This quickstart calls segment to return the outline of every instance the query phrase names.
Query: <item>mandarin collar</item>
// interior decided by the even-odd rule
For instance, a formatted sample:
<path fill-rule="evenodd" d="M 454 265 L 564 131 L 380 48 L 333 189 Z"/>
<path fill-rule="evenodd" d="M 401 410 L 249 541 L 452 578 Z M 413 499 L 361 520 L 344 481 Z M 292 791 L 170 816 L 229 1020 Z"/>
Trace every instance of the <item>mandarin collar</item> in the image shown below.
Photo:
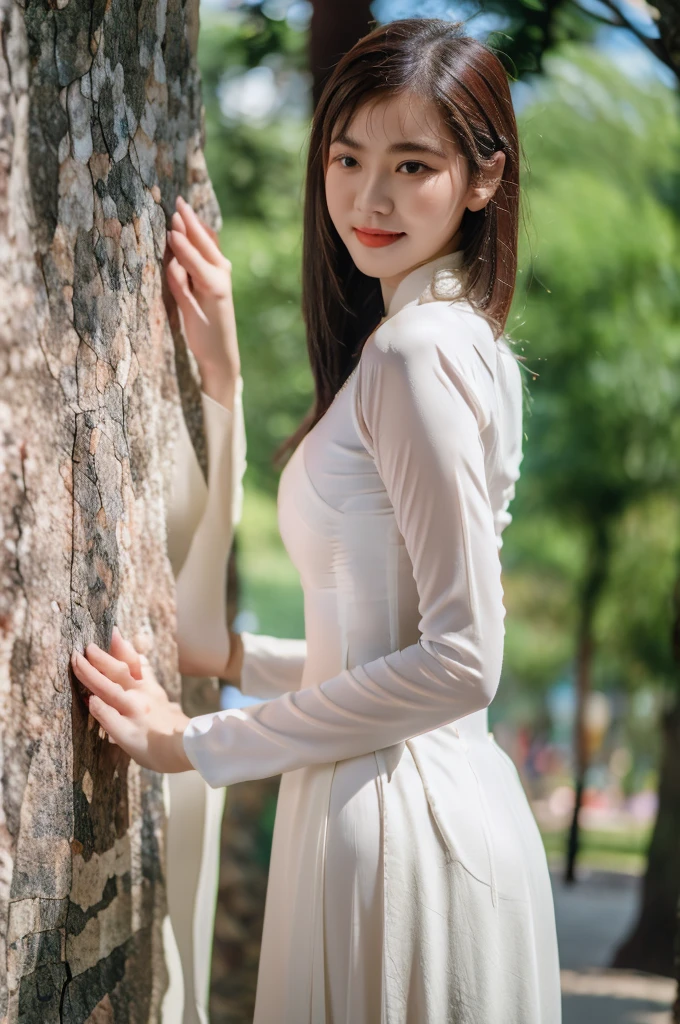
<path fill-rule="evenodd" d="M 463 263 L 464 250 L 460 249 L 454 252 L 438 257 L 418 266 L 412 270 L 399 282 L 388 305 L 385 319 L 389 319 L 406 305 L 420 298 L 423 292 L 431 286 L 434 278 L 438 271 L 451 271 L 459 269 Z"/>
<path fill-rule="evenodd" d="M 384 323 L 407 305 L 425 303 L 438 300 L 453 300 L 462 289 L 464 250 L 460 249 L 454 252 L 435 258 L 413 269 L 400 281 L 388 305 L 388 310 L 380 325 Z M 493 377 L 495 377 L 497 362 L 497 348 L 493 333 L 488 325 L 483 321 L 483 329 L 475 331 L 473 343 Z"/>

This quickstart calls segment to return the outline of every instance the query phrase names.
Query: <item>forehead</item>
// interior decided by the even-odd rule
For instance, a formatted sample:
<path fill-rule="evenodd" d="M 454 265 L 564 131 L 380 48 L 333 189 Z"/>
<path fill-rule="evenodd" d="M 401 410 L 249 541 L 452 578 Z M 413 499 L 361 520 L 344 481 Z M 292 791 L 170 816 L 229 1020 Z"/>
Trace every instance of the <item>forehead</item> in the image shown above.
<path fill-rule="evenodd" d="M 455 139 L 436 106 L 431 100 L 411 92 L 402 92 L 386 97 L 373 97 L 362 104 L 353 114 L 345 130 L 349 134 L 362 143 L 380 146 L 405 141 L 425 141 L 444 149 L 455 147 Z"/>

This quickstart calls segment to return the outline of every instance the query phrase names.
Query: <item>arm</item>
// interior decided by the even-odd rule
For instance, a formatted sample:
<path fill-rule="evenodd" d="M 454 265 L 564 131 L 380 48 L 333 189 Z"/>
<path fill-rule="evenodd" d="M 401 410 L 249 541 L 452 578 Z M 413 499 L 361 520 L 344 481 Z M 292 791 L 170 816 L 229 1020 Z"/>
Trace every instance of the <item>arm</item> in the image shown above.
<path fill-rule="evenodd" d="M 240 690 L 245 696 L 266 699 L 274 698 L 289 691 L 298 690 L 301 684 L 307 649 L 305 640 L 280 638 L 244 631 L 240 634 L 243 645 L 243 661 L 240 676 Z"/>
<path fill-rule="evenodd" d="M 229 658 L 229 636 L 226 618 L 226 566 L 233 538 L 233 530 L 241 515 L 243 491 L 242 480 L 246 465 L 246 445 L 242 405 L 242 378 L 236 380 L 233 409 L 229 409 L 201 391 L 208 452 L 208 484 L 203 478 L 182 416 L 176 451 L 171 504 L 168 514 L 168 551 L 176 578 L 177 632 L 180 666 L 183 673 L 198 676 L 219 676 Z"/>
<path fill-rule="evenodd" d="M 417 306 L 382 327 L 364 349 L 356 380 L 356 421 L 389 495 L 411 561 L 420 599 L 421 639 L 415 644 L 341 673 L 319 685 L 286 694 L 263 704 L 192 718 L 183 733 L 184 753 L 212 787 L 244 780 L 262 778 L 310 764 L 345 759 L 385 747 L 463 717 L 488 705 L 496 692 L 501 670 L 504 629 L 500 564 L 486 482 L 480 430 L 487 424 L 493 403 L 493 383 L 471 344 L 472 325 L 454 315 L 441 324 L 436 318 L 421 317 Z"/>
<path fill-rule="evenodd" d="M 496 508 L 495 523 L 497 543 L 499 551 L 503 544 L 502 533 L 512 520 L 512 516 L 508 510 L 511 502 L 515 496 L 515 485 L 520 475 L 520 467 L 523 457 L 522 445 L 523 441 L 523 384 L 517 359 L 508 344 L 501 338 L 498 343 L 499 428 L 501 452 L 500 468 L 495 485 L 497 491 L 492 495 L 494 508 Z"/>
<path fill-rule="evenodd" d="M 225 573 L 235 525 L 240 521 L 243 496 L 242 480 L 246 465 L 246 443 L 242 404 L 243 381 L 238 376 L 231 410 L 201 391 L 207 440 L 209 485 L 204 481 L 183 416 L 176 445 L 171 503 L 167 516 L 169 557 L 177 583 L 178 644 L 181 668 L 188 674 L 228 677 L 222 674 L 231 652 L 226 618 Z M 306 655 L 306 642 L 244 632 L 240 634 L 243 644 L 243 662 L 238 685 L 244 696 L 268 699 L 299 688 Z M 231 510 L 226 498 L 232 493 Z"/>

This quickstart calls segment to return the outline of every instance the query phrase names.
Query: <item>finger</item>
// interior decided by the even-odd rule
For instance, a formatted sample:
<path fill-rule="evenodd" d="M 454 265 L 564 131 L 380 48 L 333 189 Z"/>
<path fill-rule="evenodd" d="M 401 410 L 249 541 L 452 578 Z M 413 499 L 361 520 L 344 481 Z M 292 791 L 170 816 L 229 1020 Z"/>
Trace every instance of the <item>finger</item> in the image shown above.
<path fill-rule="evenodd" d="M 164 689 L 156 679 L 154 671 L 150 662 L 146 655 L 152 652 L 154 645 L 154 639 L 152 634 L 140 631 L 133 639 L 135 648 L 140 652 L 139 656 L 141 665 L 142 681 L 148 685 L 150 683 L 160 693 L 165 694 Z"/>
<path fill-rule="evenodd" d="M 217 266 L 223 267 L 225 259 L 215 239 L 213 239 L 202 222 L 193 209 L 182 197 L 177 196 L 177 207 L 187 229 L 187 235 L 205 259 Z M 175 218 L 173 214 L 173 227 Z"/>
<path fill-rule="evenodd" d="M 199 321 L 207 327 L 209 323 L 208 318 L 199 304 L 196 297 L 188 285 L 188 277 L 186 285 L 177 284 L 177 277 L 175 271 L 171 271 L 168 275 L 168 285 L 175 301 L 181 310 L 185 321 L 190 316 L 196 316 Z M 174 266 L 180 266 L 175 260 Z"/>
<path fill-rule="evenodd" d="M 170 290 L 185 318 L 190 315 L 194 315 L 202 322 L 207 325 L 208 321 L 204 313 L 190 288 L 190 280 L 186 271 L 174 257 L 167 269 L 166 274 Z"/>
<path fill-rule="evenodd" d="M 181 214 L 176 210 L 171 217 L 171 229 L 177 230 L 181 233 L 185 235 L 187 234 L 186 226 L 182 218 Z"/>
<path fill-rule="evenodd" d="M 188 238 L 180 232 L 173 230 L 171 234 L 171 244 L 175 255 L 178 261 L 191 276 L 193 287 L 210 294 L 214 289 L 215 275 L 224 273 L 212 263 L 205 259 Z"/>
<path fill-rule="evenodd" d="M 134 687 L 135 680 L 132 676 L 127 662 L 105 651 L 93 642 L 85 647 L 85 655 L 88 661 L 105 676 L 110 680 L 126 690 Z"/>
<path fill-rule="evenodd" d="M 184 268 L 173 254 L 171 259 L 166 268 L 166 275 L 171 289 L 176 296 L 181 295 L 183 292 L 190 293 L 190 283 L 189 276 Z"/>
<path fill-rule="evenodd" d="M 129 737 L 129 724 L 123 715 L 97 696 L 92 696 L 89 702 L 89 710 L 92 715 L 108 735 L 109 742 L 116 744 L 125 749 L 126 741 Z"/>
<path fill-rule="evenodd" d="M 112 635 L 110 650 L 110 654 L 115 658 L 126 663 L 133 679 L 138 680 L 142 679 L 140 654 L 130 642 L 123 638 L 117 626 L 114 625 Z"/>
<path fill-rule="evenodd" d="M 218 246 L 219 248 L 219 236 L 215 229 L 208 225 L 201 219 L 199 217 L 199 220 L 204 229 L 208 232 Z"/>
<path fill-rule="evenodd" d="M 126 692 L 117 683 L 113 682 L 104 675 L 83 656 L 76 652 L 72 659 L 72 667 L 75 675 L 91 692 L 122 713 L 126 712 L 128 706 Z"/>

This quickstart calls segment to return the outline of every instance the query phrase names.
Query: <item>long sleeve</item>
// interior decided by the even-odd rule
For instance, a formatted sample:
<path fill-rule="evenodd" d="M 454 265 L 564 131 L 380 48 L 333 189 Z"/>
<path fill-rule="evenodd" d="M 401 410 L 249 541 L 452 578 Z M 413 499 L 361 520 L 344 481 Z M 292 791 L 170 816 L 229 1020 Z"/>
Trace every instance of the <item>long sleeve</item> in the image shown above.
<path fill-rule="evenodd" d="M 241 693 L 246 696 L 263 699 L 271 699 L 290 691 L 299 689 L 307 653 L 307 647 L 305 639 L 295 639 L 281 638 L 243 631 L 241 635 L 244 653 L 240 684 Z"/>
<path fill-rule="evenodd" d="M 523 457 L 523 388 L 520 370 L 516 357 L 505 340 L 501 338 L 498 343 L 499 434 L 500 448 L 500 470 L 497 475 L 495 483 L 496 493 L 492 495 L 493 504 L 496 509 L 495 522 L 496 538 L 499 551 L 503 544 L 502 533 L 512 520 L 508 507 L 515 496 L 515 486 L 520 474 L 520 467 Z"/>
<path fill-rule="evenodd" d="M 182 416 L 176 448 L 171 502 L 167 518 L 169 555 L 176 578 L 177 640 L 183 671 L 196 676 L 212 676 L 228 661 L 229 649 L 226 604 L 226 568 L 233 537 L 233 531 L 241 516 L 243 493 L 242 479 L 246 466 L 246 444 L 242 405 L 242 378 L 238 377 L 233 411 L 228 409 L 201 392 L 208 453 L 208 481 L 206 485 Z"/>
<path fill-rule="evenodd" d="M 212 787 L 269 776 L 314 763 L 329 763 L 380 749 L 463 717 L 488 705 L 496 692 L 501 672 L 505 616 L 493 515 L 487 490 L 482 437 L 494 410 L 493 379 L 474 348 L 475 325 L 450 307 L 432 303 L 428 310 L 412 306 L 382 326 L 363 350 L 355 383 L 355 418 L 365 446 L 374 459 L 409 554 L 419 594 L 420 641 L 365 664 L 346 669 L 321 684 L 282 695 L 269 702 L 192 718 L 184 733 L 184 748 L 192 763 Z"/>

